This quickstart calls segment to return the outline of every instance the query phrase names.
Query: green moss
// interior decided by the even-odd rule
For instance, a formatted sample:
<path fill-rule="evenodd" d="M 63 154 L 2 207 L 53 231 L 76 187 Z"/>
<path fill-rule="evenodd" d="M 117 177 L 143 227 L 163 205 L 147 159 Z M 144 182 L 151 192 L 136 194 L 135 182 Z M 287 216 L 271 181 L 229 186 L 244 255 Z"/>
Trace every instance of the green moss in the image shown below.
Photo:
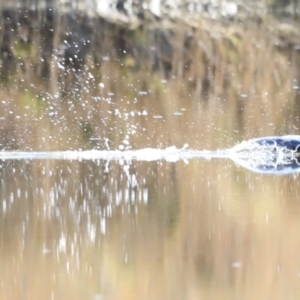
<path fill-rule="evenodd" d="M 140 26 L 134 30 L 133 31 L 133 37 L 135 41 L 136 42 L 142 44 L 144 44 L 146 40 L 146 37 L 145 32 L 143 26 Z"/>
<path fill-rule="evenodd" d="M 81 136 L 83 141 L 89 146 L 95 146 L 95 144 L 91 139 L 94 135 L 94 131 L 91 124 L 89 122 L 85 121 L 83 122 L 81 122 L 80 126 Z"/>
<path fill-rule="evenodd" d="M 17 40 L 14 45 L 14 49 L 16 56 L 24 59 L 25 58 L 32 58 L 34 55 L 36 51 L 34 45 L 31 43 L 27 43 L 21 40 Z"/>
<path fill-rule="evenodd" d="M 29 92 L 26 92 L 21 95 L 19 99 L 19 108 L 21 111 L 25 113 L 26 111 L 28 115 L 28 111 L 32 117 L 38 117 L 43 116 L 41 115 L 45 113 L 45 104 L 43 100 L 35 95 Z"/>
<path fill-rule="evenodd" d="M 156 98 L 156 99 L 162 96 L 164 93 L 166 89 L 166 86 L 164 82 L 163 84 L 162 77 L 159 76 L 155 78 L 152 83 L 152 87 L 151 88 Z"/>
<path fill-rule="evenodd" d="M 223 38 L 219 44 L 219 48 L 220 52 L 224 58 L 230 62 L 237 62 L 240 58 L 240 54 L 242 45 L 242 41 L 239 36 L 235 34 L 231 34 Z"/>

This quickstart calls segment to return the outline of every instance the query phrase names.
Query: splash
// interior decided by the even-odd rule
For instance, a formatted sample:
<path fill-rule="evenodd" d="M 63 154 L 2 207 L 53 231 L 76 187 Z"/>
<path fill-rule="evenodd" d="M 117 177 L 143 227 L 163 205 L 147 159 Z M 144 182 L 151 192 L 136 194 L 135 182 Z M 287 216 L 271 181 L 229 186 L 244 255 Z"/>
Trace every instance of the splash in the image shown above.
<path fill-rule="evenodd" d="M 155 148 L 146 148 L 135 150 L 98 150 L 76 151 L 50 151 L 38 152 L 4 151 L 0 152 L 0 159 L 3 160 L 26 160 L 41 159 L 56 160 L 102 160 L 109 161 L 113 160 L 118 161 L 153 161 L 164 160 L 170 162 L 175 162 L 181 160 L 185 161 L 202 158 L 206 159 L 221 158 L 229 158 L 239 165 L 255 172 L 275 174 L 284 174 L 300 172 L 300 157 L 299 153 L 300 147 L 300 136 L 284 136 L 282 137 L 270 137 L 254 139 L 248 141 L 244 141 L 230 149 L 224 149 L 214 151 L 206 150 L 196 150 L 190 149 L 187 144 L 182 148 L 177 148 L 174 146 L 163 149 Z"/>
<path fill-rule="evenodd" d="M 228 150 L 209 151 L 205 150 L 199 151 L 186 148 L 177 148 L 174 146 L 163 149 L 155 148 L 146 148 L 135 150 L 98 150 L 76 151 L 56 151 L 34 152 L 10 151 L 4 151 L 0 152 L 0 160 L 17 159 L 50 159 L 73 160 L 120 160 L 131 161 L 135 160 L 140 161 L 150 161 L 165 160 L 171 162 L 175 162 L 181 160 L 189 160 L 195 158 L 222 158 L 228 157 Z"/>

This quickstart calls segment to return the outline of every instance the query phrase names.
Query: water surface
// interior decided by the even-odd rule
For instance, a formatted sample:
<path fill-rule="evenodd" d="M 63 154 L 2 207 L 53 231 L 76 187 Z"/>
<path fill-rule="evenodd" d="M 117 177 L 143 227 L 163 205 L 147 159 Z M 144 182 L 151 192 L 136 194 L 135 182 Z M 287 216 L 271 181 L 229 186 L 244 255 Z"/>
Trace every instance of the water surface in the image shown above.
<path fill-rule="evenodd" d="M 300 236 L 297 232 L 299 223 L 298 176 L 267 176 L 250 172 L 236 166 L 229 160 L 192 160 L 187 164 L 181 161 L 175 163 L 163 161 L 123 163 L 119 162 L 42 160 L 28 161 L 13 161 L 1 162 L 1 215 L 0 254 L 2 274 L 0 291 L 2 298 L 27 299 L 59 299 L 63 297 L 75 299 L 117 299 L 121 297 L 151 299 L 156 298 L 175 299 L 204 297 L 210 299 L 254 298 L 269 298 L 282 299 L 288 295 L 292 298 L 298 293 L 299 267 L 298 251 L 300 244 Z"/>

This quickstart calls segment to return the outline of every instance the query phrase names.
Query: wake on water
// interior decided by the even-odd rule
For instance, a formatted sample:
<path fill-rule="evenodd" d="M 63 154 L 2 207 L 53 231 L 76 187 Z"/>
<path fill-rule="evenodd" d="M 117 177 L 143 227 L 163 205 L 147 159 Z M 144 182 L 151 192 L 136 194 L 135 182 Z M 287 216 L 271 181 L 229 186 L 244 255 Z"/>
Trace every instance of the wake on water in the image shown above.
<path fill-rule="evenodd" d="M 240 143 L 230 149 L 212 151 L 206 150 L 197 150 L 189 149 L 187 144 L 183 148 L 169 147 L 164 149 L 152 148 L 148 148 L 122 151 L 118 150 L 98 150 L 76 151 L 56 151 L 34 152 L 10 151 L 4 151 L 0 152 L 0 160 L 22 160 L 45 159 L 52 160 L 56 159 L 63 160 L 102 160 L 109 161 L 113 160 L 120 161 L 152 161 L 165 160 L 171 162 L 175 162 L 181 160 L 187 161 L 192 159 L 203 158 L 207 159 L 218 158 L 228 158 L 240 165 L 250 170 L 262 173 L 281 174 L 300 172 L 300 156 L 298 150 L 300 150 L 300 136 L 285 136 L 281 137 L 270 137 L 254 139 Z"/>

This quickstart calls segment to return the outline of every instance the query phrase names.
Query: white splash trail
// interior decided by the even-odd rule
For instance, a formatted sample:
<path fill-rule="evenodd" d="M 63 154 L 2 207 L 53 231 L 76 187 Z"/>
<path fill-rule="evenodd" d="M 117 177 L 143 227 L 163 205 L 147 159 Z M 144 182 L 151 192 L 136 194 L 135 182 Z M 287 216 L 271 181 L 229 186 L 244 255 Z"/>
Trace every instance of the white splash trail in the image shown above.
<path fill-rule="evenodd" d="M 23 159 L 32 160 L 52 159 L 63 160 L 124 160 L 129 161 L 133 160 L 142 161 L 150 161 L 163 160 L 170 161 L 187 160 L 195 158 L 204 158 L 208 159 L 215 158 L 225 158 L 230 157 L 229 150 L 223 150 L 211 151 L 205 150 L 199 151 L 185 148 L 179 149 L 175 147 L 169 147 L 165 149 L 149 148 L 134 150 L 121 151 L 119 150 L 97 150 L 75 151 L 49 151 L 35 152 L 13 151 L 4 151 L 0 152 L 0 160 L 19 160 Z"/>
<path fill-rule="evenodd" d="M 206 150 L 197 150 L 189 149 L 187 144 L 182 148 L 177 148 L 174 146 L 163 149 L 153 148 L 146 148 L 135 150 L 97 150 L 75 151 L 50 151 L 34 152 L 30 151 L 26 152 L 22 151 L 0 151 L 0 160 L 80 160 L 129 161 L 156 161 L 163 160 L 171 162 L 182 160 L 186 162 L 191 159 L 202 158 L 206 159 L 219 158 L 231 159 L 237 164 L 255 172 L 273 174 L 281 174 L 300 173 L 300 136 L 290 135 L 290 136 L 258 138 L 243 142 L 230 149 L 212 151 Z"/>

